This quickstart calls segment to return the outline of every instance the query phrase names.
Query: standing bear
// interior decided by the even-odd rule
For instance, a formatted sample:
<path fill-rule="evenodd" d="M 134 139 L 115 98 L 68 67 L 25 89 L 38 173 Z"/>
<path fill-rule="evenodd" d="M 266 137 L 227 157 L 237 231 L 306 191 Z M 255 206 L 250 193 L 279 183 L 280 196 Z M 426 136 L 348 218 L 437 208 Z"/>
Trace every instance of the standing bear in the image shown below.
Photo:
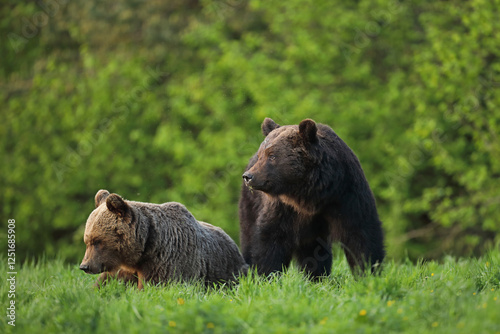
<path fill-rule="evenodd" d="M 86 250 L 80 269 L 90 274 L 101 274 L 95 286 L 106 282 L 109 277 L 137 283 L 140 290 L 147 281 L 156 284 L 160 282 L 202 280 L 207 284 L 224 281 L 234 281 L 238 274 L 243 273 L 248 267 L 235 243 L 222 229 L 203 222 L 198 222 L 183 204 L 172 202 L 156 204 L 128 201 L 116 194 L 111 194 L 106 190 L 100 190 L 95 197 L 95 209 L 90 215 L 86 223 L 84 238 Z"/>
<path fill-rule="evenodd" d="M 292 257 L 296 257 L 300 268 L 313 278 L 330 274 L 332 262 L 331 244 L 335 241 L 340 242 L 352 272 L 356 274 L 362 273 L 368 264 L 373 272 L 384 259 L 383 233 L 374 198 L 359 161 L 355 154 L 337 134 L 328 126 L 306 119 L 298 125 L 280 126 L 267 117 L 262 124 L 262 132 L 266 137 L 258 151 L 251 159 L 243 176 L 244 184 L 242 188 L 239 209 L 241 233 L 240 238 L 243 256 L 248 264 L 256 266 L 258 273 L 266 275 L 289 266 Z"/>

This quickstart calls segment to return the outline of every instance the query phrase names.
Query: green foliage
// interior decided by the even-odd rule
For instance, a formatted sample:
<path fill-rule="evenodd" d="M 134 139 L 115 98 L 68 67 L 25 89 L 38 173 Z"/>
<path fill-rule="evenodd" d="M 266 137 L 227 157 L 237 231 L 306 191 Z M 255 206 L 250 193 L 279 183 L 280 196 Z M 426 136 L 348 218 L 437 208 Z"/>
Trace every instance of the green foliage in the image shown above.
<path fill-rule="evenodd" d="M 308 117 L 331 126 L 358 155 L 377 200 L 386 233 L 390 257 L 439 257 L 447 253 L 464 254 L 479 253 L 492 246 L 499 234 L 500 134 L 500 82 L 498 1 L 445 2 L 441 1 L 317 1 L 312 4 L 302 0 L 279 1 L 243 0 L 169 1 L 165 2 L 126 0 L 107 5 L 94 1 L 48 1 L 40 3 L 8 1 L 0 6 L 2 35 L 13 37 L 0 46 L 0 101 L 2 108 L 0 115 L 0 194 L 2 225 L 9 219 L 17 219 L 18 256 L 59 255 L 74 261 L 83 255 L 82 229 L 98 189 L 105 188 L 132 200 L 155 202 L 176 201 L 184 203 L 198 219 L 223 227 L 234 239 L 238 239 L 237 204 L 243 169 L 261 141 L 260 124 L 265 117 L 271 117 L 281 124 L 295 124 Z M 0 233 L 0 248 L 5 240 L 5 228 Z"/>
<path fill-rule="evenodd" d="M 115 281 L 100 290 L 93 289 L 92 285 L 96 277 L 81 272 L 75 265 L 69 266 L 60 261 L 41 261 L 37 264 L 27 263 L 18 271 L 16 290 L 16 328 L 8 326 L 5 321 L 0 322 L 0 332 L 5 333 L 23 332 L 50 333 L 59 332 L 98 333 L 162 333 L 166 332 L 197 333 L 325 333 L 337 332 L 368 333 L 396 332 L 419 333 L 435 332 L 442 333 L 495 333 L 500 331 L 498 319 L 500 304 L 500 254 L 498 250 L 478 259 L 458 259 L 447 256 L 442 263 L 432 262 L 413 264 L 408 260 L 403 263 L 389 261 L 380 277 L 369 276 L 358 280 L 353 279 L 344 259 L 334 261 L 334 275 L 317 283 L 308 281 L 294 267 L 283 275 L 268 280 L 261 277 L 246 276 L 236 287 L 219 287 L 207 290 L 199 284 L 170 284 L 164 287 L 146 286 L 142 292 L 133 287 L 127 287 Z M 2 305 L 7 305 L 7 284 L 1 284 Z M 0 261 L 0 271 L 7 272 L 6 261 Z"/>

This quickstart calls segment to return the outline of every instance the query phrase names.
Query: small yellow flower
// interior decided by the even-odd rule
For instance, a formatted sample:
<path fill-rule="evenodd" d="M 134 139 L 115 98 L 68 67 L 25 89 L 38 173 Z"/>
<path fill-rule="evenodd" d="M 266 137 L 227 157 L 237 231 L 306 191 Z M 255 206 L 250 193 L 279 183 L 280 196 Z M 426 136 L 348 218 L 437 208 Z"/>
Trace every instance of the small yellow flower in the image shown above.
<path fill-rule="evenodd" d="M 393 300 L 391 300 L 387 302 L 387 306 L 390 307 L 396 302 Z"/>
<path fill-rule="evenodd" d="M 491 288 L 492 293 L 494 291 L 496 290 L 493 288 Z"/>
<path fill-rule="evenodd" d="M 486 267 L 489 267 L 490 263 L 488 262 L 486 262 Z"/>
<path fill-rule="evenodd" d="M 169 327 L 176 327 L 176 322 L 174 321 L 169 321 Z"/>
<path fill-rule="evenodd" d="M 487 303 L 483 303 L 482 307 L 485 309 L 486 307 L 487 309 Z"/>
<path fill-rule="evenodd" d="M 177 300 L 177 304 L 180 305 L 184 305 L 185 303 L 184 299 L 182 298 L 178 298 Z"/>
<path fill-rule="evenodd" d="M 402 314 L 403 313 L 403 309 L 399 308 L 397 311 L 398 314 Z"/>
<path fill-rule="evenodd" d="M 474 292 L 473 295 L 476 295 L 476 292 Z"/>
<path fill-rule="evenodd" d="M 327 321 L 327 317 L 324 317 L 320 322 L 319 321 L 320 325 L 325 325 Z"/>
<path fill-rule="evenodd" d="M 207 328 L 211 329 L 215 328 L 215 327 L 214 323 L 210 322 L 208 322 L 206 326 Z"/>
<path fill-rule="evenodd" d="M 439 323 L 437 322 L 433 322 L 432 325 L 432 327 L 438 327 Z"/>
<path fill-rule="evenodd" d="M 230 299 L 229 301 L 232 302 L 234 300 Z"/>
<path fill-rule="evenodd" d="M 367 312 L 365 309 L 362 309 L 359 313 L 360 316 L 366 316 Z"/>
<path fill-rule="evenodd" d="M 497 301 L 497 297 L 494 297 L 494 301 Z"/>
<path fill-rule="evenodd" d="M 431 276 L 434 276 L 434 273 L 431 273 Z"/>
<path fill-rule="evenodd" d="M 406 315 L 404 318 L 403 316 L 403 320 L 406 321 L 409 319 Z"/>
<path fill-rule="evenodd" d="M 431 293 L 435 292 L 433 291 L 435 290 L 430 290 Z"/>

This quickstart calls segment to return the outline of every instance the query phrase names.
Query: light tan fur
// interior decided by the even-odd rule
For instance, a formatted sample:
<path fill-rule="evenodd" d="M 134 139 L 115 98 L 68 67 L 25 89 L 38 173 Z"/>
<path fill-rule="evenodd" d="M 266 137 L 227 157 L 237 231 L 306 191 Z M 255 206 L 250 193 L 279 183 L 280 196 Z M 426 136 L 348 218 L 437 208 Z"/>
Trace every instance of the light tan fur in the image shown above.
<path fill-rule="evenodd" d="M 233 281 L 241 272 L 245 272 L 247 267 L 234 241 L 221 229 L 204 222 L 198 222 L 182 204 L 174 202 L 159 204 L 144 203 L 123 200 L 119 195 L 111 194 L 105 190 L 100 190 L 95 197 L 96 207 L 87 220 L 84 236 L 84 241 L 87 246 L 86 252 L 80 268 L 91 274 L 102 273 L 95 285 L 100 286 L 110 278 L 114 278 L 138 284 L 138 288 L 142 289 L 145 283 L 150 282 L 155 284 L 172 280 L 190 281 L 195 280 L 202 280 L 208 283 L 223 281 Z"/>

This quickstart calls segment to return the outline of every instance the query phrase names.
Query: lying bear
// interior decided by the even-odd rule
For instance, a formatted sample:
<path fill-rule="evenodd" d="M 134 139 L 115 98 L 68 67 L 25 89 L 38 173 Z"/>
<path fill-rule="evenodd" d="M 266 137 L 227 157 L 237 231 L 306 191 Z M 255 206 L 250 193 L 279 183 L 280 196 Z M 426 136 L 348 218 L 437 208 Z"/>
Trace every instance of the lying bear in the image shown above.
<path fill-rule="evenodd" d="M 383 233 L 374 198 L 358 159 L 354 153 L 331 128 L 308 119 L 304 120 L 298 125 L 280 126 L 267 117 L 262 124 L 262 132 L 266 137 L 258 151 L 251 159 L 243 176 L 244 182 L 241 192 L 239 207 L 241 232 L 240 237 L 243 256 L 248 264 L 256 265 L 258 272 L 265 275 L 289 266 L 292 257 L 296 257 L 301 268 L 313 278 L 330 274 L 332 262 L 331 244 L 335 241 L 340 242 L 353 273 L 363 272 L 368 264 L 373 271 L 384 259 Z"/>
<path fill-rule="evenodd" d="M 182 204 L 174 202 L 155 204 L 128 201 L 115 194 L 111 194 L 105 190 L 100 190 L 95 197 L 95 210 L 90 214 L 85 227 L 84 239 L 86 250 L 80 269 L 90 274 L 101 274 L 95 286 L 98 286 L 106 282 L 109 277 L 137 283 L 140 290 L 147 281 L 155 284 L 161 282 L 202 280 L 208 284 L 215 282 L 232 281 L 248 267 L 235 243 L 222 229 L 203 222 L 198 222 Z"/>

